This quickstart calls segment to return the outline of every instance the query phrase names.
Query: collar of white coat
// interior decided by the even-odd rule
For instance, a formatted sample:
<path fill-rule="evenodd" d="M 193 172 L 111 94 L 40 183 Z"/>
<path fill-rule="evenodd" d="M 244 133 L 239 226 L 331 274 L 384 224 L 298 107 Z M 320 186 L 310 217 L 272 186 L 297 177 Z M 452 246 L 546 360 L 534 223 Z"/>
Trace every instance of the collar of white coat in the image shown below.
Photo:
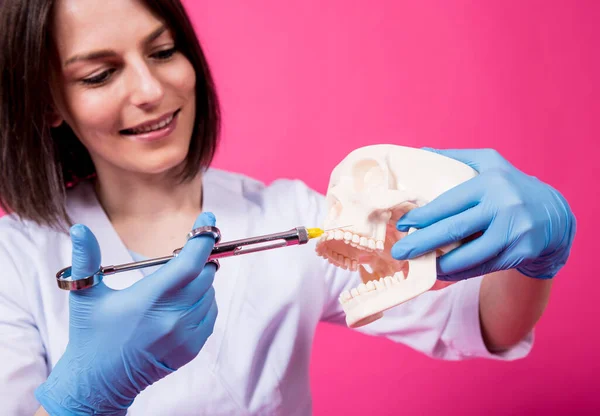
<path fill-rule="evenodd" d="M 249 220 L 260 208 L 245 195 L 244 179 L 240 176 L 212 168 L 204 172 L 202 181 L 203 193 L 203 211 L 215 213 L 217 227 L 221 230 L 222 241 L 244 238 L 248 236 L 249 230 Z M 69 214 L 74 222 L 86 225 L 95 235 L 100 245 L 102 252 L 102 266 L 121 264 L 132 262 L 133 258 L 115 230 L 97 198 L 92 183 L 84 182 L 79 184 L 69 192 L 67 205 Z M 137 270 L 105 276 L 105 282 L 110 288 L 121 289 L 128 287 L 143 277 L 142 273 Z"/>

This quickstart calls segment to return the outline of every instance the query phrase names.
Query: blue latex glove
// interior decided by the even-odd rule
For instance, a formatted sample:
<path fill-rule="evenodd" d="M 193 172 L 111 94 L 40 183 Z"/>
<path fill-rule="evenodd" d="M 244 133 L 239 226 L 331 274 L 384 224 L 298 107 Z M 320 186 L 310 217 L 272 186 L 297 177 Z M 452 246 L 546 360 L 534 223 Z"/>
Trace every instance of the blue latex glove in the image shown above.
<path fill-rule="evenodd" d="M 423 148 L 467 164 L 479 172 L 478 176 L 447 191 L 432 201 L 405 214 L 397 223 L 399 231 L 407 231 L 410 225 L 418 230 L 400 240 L 392 247 L 391 253 L 394 258 L 403 260 L 415 257 L 453 242 L 457 242 L 481 232 L 480 236 L 467 242 L 438 259 L 438 280 L 455 281 L 513 268 L 530 277 L 544 279 L 553 278 L 567 261 L 576 230 L 576 220 L 563 196 L 550 186 L 518 170 L 495 151 L 490 149 L 472 150 L 438 150 Z"/>
<path fill-rule="evenodd" d="M 50 415 L 124 415 L 138 394 L 148 386 L 168 375 L 192 360 L 199 352 L 213 331 L 217 313 L 213 283 L 216 267 L 211 263 L 205 265 L 215 242 L 210 236 L 200 236 L 186 242 L 180 254 L 153 273 L 124 290 L 112 290 L 102 283 L 95 287 L 69 293 L 70 316 L 69 341 L 65 352 L 46 381 L 35 392 L 36 398 Z M 92 232 L 86 226 L 76 225 L 71 228 L 71 238 L 73 243 L 72 266 L 72 278 L 82 278 L 96 272 L 100 266 L 100 249 Z M 205 213 L 198 217 L 194 226 L 214 225 L 215 221 L 213 214 Z"/>

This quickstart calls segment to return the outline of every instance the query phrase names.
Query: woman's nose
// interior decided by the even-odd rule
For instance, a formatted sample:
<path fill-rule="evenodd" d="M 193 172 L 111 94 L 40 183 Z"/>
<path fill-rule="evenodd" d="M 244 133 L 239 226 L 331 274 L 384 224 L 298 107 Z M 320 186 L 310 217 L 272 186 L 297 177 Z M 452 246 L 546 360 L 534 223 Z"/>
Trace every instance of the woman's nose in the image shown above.
<path fill-rule="evenodd" d="M 150 108 L 159 104 L 164 96 L 164 89 L 162 84 L 158 78 L 152 73 L 151 69 L 144 65 L 135 69 L 130 80 L 131 94 L 131 100 L 133 104 L 141 108 Z"/>

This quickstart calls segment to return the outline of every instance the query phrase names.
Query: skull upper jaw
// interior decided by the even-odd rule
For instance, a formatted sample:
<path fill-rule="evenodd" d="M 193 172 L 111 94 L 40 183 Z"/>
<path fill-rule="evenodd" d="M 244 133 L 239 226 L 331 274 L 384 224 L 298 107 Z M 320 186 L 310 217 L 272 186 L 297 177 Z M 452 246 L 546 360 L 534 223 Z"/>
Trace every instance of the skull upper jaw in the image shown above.
<path fill-rule="evenodd" d="M 336 266 L 348 270 L 357 271 L 360 265 L 366 265 L 373 269 L 373 276 L 383 277 L 401 270 L 406 262 L 400 262 L 394 259 L 390 253 L 392 245 L 408 233 L 398 231 L 395 226 L 398 219 L 407 212 L 417 206 L 413 203 L 405 202 L 386 210 L 375 209 L 366 212 L 349 207 L 342 215 L 326 219 L 324 226 L 326 230 L 316 245 L 317 254 Z"/>

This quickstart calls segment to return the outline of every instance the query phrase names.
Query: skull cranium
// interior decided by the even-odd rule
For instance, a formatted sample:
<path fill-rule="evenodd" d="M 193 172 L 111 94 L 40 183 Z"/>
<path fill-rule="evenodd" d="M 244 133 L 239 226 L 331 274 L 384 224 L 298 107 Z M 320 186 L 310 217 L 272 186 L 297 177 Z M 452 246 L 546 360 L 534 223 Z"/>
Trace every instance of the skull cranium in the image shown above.
<path fill-rule="evenodd" d="M 456 243 L 408 261 L 396 261 L 390 254 L 391 247 L 407 233 L 398 231 L 395 225 L 399 218 L 412 209 L 424 205 L 451 188 L 476 176 L 477 172 L 468 166 L 455 160 L 429 151 L 401 146 L 384 144 L 362 147 L 351 152 L 332 171 L 326 197 L 328 212 L 323 228 L 327 230 L 322 236 L 316 247 L 317 253 L 336 266 L 360 272 L 362 282 L 359 286 L 341 294 L 339 299 L 346 314 L 346 321 L 349 327 L 359 327 L 379 319 L 385 311 L 434 288 L 437 280 L 436 257 L 457 247 Z M 412 227 L 408 233 L 415 231 Z"/>

